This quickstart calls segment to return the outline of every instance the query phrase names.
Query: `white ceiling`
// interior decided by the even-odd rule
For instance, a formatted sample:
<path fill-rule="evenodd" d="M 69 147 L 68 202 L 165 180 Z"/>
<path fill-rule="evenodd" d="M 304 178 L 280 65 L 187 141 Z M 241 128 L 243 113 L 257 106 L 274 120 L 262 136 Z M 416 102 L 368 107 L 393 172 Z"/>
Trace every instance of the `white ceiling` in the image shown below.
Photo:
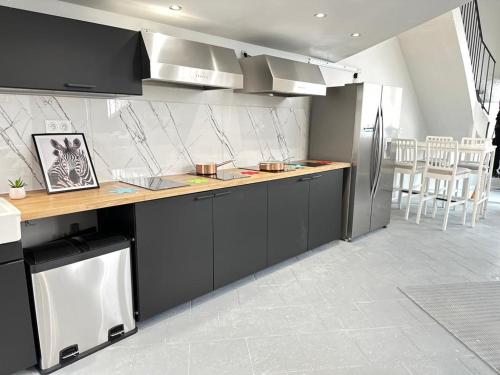
<path fill-rule="evenodd" d="M 483 32 L 483 36 L 487 45 L 497 62 L 496 71 L 495 76 L 500 79 L 500 0 L 479 0 L 479 9 Z"/>
<path fill-rule="evenodd" d="M 61 0 L 68 2 L 146 19 L 188 29 L 273 48 L 335 61 L 352 55 L 446 12 L 462 4 L 466 0 Z M 182 5 L 183 10 L 179 12 L 171 11 L 168 6 L 174 3 Z M 319 19 L 312 16 L 320 11 L 326 13 L 328 17 Z M 359 38 L 351 38 L 350 33 L 358 32 L 363 35 Z"/>

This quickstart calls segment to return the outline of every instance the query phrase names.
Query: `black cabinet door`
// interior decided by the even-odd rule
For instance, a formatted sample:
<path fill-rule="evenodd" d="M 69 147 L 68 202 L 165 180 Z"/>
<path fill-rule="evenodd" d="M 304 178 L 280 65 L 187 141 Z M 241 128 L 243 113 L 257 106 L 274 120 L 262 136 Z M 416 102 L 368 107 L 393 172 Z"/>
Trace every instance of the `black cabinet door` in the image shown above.
<path fill-rule="evenodd" d="M 308 249 L 312 249 L 332 241 L 340 238 L 341 234 L 342 204 L 342 196 L 343 170 L 336 170 L 327 172 L 315 174 L 311 176 L 310 184 L 309 207 L 309 226 Z"/>
<path fill-rule="evenodd" d="M 190 300 L 213 290 L 213 228 L 212 224 L 213 206 L 213 193 L 204 193 L 156 200 L 135 204 L 136 236 L 136 257 L 139 319 L 144 320 L 170 308 Z"/>
<path fill-rule="evenodd" d="M 0 87 L 49 90 L 138 95 L 142 94 L 140 63 L 139 34 L 135 31 L 127 30 L 65 18 L 0 6 L 0 43 L 3 52 L 0 61 Z"/>
<path fill-rule="evenodd" d="M 36 358 L 31 316 L 28 295 L 28 291 L 23 260 L 14 262 L 0 265 L 0 349 L 0 374 L 9 374 L 32 366 L 36 364 Z"/>
<path fill-rule="evenodd" d="M 271 265 L 297 255 L 307 250 L 308 222 L 309 196 L 309 185 L 310 175 L 297 178 L 291 178 L 268 183 L 268 264 Z"/>
<path fill-rule="evenodd" d="M 265 268 L 267 264 L 267 184 L 255 184 L 215 192 L 214 205 L 214 287 L 217 288 L 230 283 Z"/>

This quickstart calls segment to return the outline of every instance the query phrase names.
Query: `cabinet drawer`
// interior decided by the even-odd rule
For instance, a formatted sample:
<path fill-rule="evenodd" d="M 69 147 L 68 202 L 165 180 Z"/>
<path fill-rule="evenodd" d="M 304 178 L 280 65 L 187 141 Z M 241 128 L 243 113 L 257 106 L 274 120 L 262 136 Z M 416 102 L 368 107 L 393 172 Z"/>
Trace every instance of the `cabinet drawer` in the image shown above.
<path fill-rule="evenodd" d="M 12 242 L 8 243 L 0 244 L 0 264 L 22 259 L 23 257 L 23 253 L 22 246 L 20 241 L 15 241 L 17 242 Z"/>

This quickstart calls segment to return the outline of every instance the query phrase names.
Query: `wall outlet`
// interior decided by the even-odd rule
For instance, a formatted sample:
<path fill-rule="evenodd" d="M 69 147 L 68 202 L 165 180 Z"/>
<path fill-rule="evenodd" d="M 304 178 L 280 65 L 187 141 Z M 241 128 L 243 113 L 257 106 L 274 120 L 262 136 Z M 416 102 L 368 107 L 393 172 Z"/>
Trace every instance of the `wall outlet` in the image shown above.
<path fill-rule="evenodd" d="M 72 132 L 72 126 L 71 121 L 67 120 L 45 120 L 46 132 L 49 133 L 68 133 Z"/>

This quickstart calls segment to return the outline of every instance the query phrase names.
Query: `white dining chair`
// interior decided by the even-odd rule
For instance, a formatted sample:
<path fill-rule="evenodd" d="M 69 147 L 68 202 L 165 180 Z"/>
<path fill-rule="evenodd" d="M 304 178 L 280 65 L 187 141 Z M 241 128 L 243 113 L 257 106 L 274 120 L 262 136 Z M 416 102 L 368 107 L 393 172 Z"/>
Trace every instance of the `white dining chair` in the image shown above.
<path fill-rule="evenodd" d="M 426 162 L 423 175 L 423 180 L 421 190 L 419 196 L 419 205 L 416 222 L 418 224 L 420 223 L 423 206 L 430 200 L 434 201 L 433 218 L 436 215 L 437 201 L 440 191 L 440 184 L 443 180 L 446 186 L 445 190 L 446 200 L 444 218 L 442 228 L 444 232 L 447 228 L 450 208 L 459 205 L 463 205 L 462 218 L 462 224 L 464 225 L 466 221 L 469 182 L 470 170 L 458 166 L 459 153 L 458 148 L 458 142 L 454 141 L 427 141 L 426 154 Z M 462 197 L 455 196 L 458 191 L 456 181 L 463 181 Z M 431 192 L 429 189 L 430 179 L 435 179 L 437 187 Z"/>
<path fill-rule="evenodd" d="M 488 148 L 491 144 L 491 140 L 484 138 L 468 138 L 464 137 L 461 142 L 461 147 L 460 158 L 458 166 L 460 167 L 469 169 L 472 175 L 476 177 L 476 184 L 473 196 L 471 199 L 473 203 L 472 224 L 473 228 L 480 216 L 484 217 L 487 199 L 489 199 L 489 189 L 491 176 L 492 174 L 490 170 L 491 160 L 491 153 Z"/>
<path fill-rule="evenodd" d="M 406 205 L 405 219 L 408 220 L 411 207 L 411 200 L 414 194 L 415 189 L 419 189 L 421 185 L 415 186 L 415 177 L 420 174 L 423 174 L 425 163 L 418 161 L 418 156 L 417 139 L 392 139 L 392 147 L 395 147 L 395 173 L 399 175 L 399 185 L 393 189 L 398 192 L 398 205 L 399 209 L 402 209 L 402 198 L 403 194 L 407 194 Z M 409 178 L 408 188 L 406 190 L 404 184 L 405 175 Z"/>

